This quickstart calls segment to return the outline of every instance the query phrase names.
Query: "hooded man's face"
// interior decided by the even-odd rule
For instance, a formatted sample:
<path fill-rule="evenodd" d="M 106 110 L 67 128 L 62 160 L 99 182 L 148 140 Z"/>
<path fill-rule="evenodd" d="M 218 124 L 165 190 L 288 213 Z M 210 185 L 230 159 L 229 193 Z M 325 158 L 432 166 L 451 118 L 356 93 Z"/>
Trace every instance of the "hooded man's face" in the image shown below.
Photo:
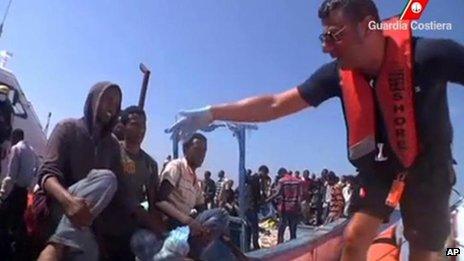
<path fill-rule="evenodd" d="M 97 114 L 97 121 L 105 125 L 109 123 L 119 111 L 121 100 L 121 98 L 117 89 L 115 88 L 107 88 L 109 89 L 105 90 L 101 97 L 98 105 Z"/>

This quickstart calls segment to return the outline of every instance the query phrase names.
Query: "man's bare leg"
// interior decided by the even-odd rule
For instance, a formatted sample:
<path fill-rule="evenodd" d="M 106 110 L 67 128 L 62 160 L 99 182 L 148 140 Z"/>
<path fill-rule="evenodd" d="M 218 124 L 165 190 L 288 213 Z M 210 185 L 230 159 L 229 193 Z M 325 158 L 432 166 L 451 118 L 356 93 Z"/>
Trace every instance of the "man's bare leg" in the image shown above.
<path fill-rule="evenodd" d="M 411 261 L 435 261 L 442 260 L 440 257 L 440 252 L 435 252 L 422 249 L 416 247 L 410 246 L 409 259 Z"/>
<path fill-rule="evenodd" d="M 355 213 L 350 222 L 346 228 L 344 232 L 344 244 L 341 261 L 359 261 L 366 260 L 367 252 L 372 241 L 377 234 L 378 233 L 378 229 L 382 223 L 381 219 L 365 213 L 359 212 Z"/>
<path fill-rule="evenodd" d="M 48 244 L 40 254 L 37 260 L 40 261 L 57 261 L 62 260 L 64 251 L 66 247 L 60 244 L 50 243 L 52 244 Z"/>

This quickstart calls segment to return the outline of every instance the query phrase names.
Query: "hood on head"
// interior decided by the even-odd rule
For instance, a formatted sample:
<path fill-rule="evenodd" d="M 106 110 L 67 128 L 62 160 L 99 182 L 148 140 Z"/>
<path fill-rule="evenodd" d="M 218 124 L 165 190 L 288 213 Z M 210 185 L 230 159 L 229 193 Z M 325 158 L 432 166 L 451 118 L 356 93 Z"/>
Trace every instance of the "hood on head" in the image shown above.
<path fill-rule="evenodd" d="M 122 93 L 119 86 L 117 84 L 107 81 L 102 81 L 104 82 L 99 82 L 92 86 L 87 97 L 84 108 L 84 119 L 89 132 L 93 134 L 96 125 L 98 124 L 97 119 L 97 113 L 100 101 L 102 96 L 104 92 L 111 88 L 115 88 L 118 92 L 122 102 Z M 116 124 L 118 115 L 119 115 L 121 103 L 119 107 L 116 114 L 112 118 L 107 126 L 103 126 L 101 136 L 104 136 L 111 133 L 112 128 Z"/>

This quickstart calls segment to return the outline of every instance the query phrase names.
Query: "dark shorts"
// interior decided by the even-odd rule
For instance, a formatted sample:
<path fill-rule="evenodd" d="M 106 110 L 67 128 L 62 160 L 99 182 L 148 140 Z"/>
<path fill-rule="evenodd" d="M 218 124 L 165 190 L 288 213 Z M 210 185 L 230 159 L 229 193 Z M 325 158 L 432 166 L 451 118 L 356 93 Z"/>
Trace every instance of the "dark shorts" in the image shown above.
<path fill-rule="evenodd" d="M 406 238 L 412 246 L 421 249 L 432 251 L 440 251 L 443 247 L 450 230 L 449 200 L 452 187 L 455 182 L 455 174 L 453 169 L 451 160 L 439 160 L 435 158 L 421 156 L 406 177 L 405 184 L 405 188 L 400 203 L 400 208 L 404 226 L 404 234 Z M 361 184 L 361 190 L 364 190 L 364 197 L 355 197 L 353 210 L 365 213 L 387 220 L 393 209 L 385 204 L 385 201 L 396 173 L 383 171 L 382 168 L 370 171 L 360 171 L 358 176 Z"/>

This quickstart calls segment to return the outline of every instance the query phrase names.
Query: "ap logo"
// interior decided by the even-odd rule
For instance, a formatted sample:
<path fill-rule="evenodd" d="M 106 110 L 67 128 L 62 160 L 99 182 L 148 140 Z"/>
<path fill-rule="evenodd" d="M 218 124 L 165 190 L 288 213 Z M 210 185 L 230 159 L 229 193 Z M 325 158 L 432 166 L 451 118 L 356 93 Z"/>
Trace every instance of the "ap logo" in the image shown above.
<path fill-rule="evenodd" d="M 416 14 L 419 14 L 422 10 L 422 6 L 420 2 L 413 2 L 411 5 L 411 11 Z"/>
<path fill-rule="evenodd" d="M 460 254 L 460 249 L 458 248 L 447 248 L 446 251 L 446 256 L 456 256 Z"/>

